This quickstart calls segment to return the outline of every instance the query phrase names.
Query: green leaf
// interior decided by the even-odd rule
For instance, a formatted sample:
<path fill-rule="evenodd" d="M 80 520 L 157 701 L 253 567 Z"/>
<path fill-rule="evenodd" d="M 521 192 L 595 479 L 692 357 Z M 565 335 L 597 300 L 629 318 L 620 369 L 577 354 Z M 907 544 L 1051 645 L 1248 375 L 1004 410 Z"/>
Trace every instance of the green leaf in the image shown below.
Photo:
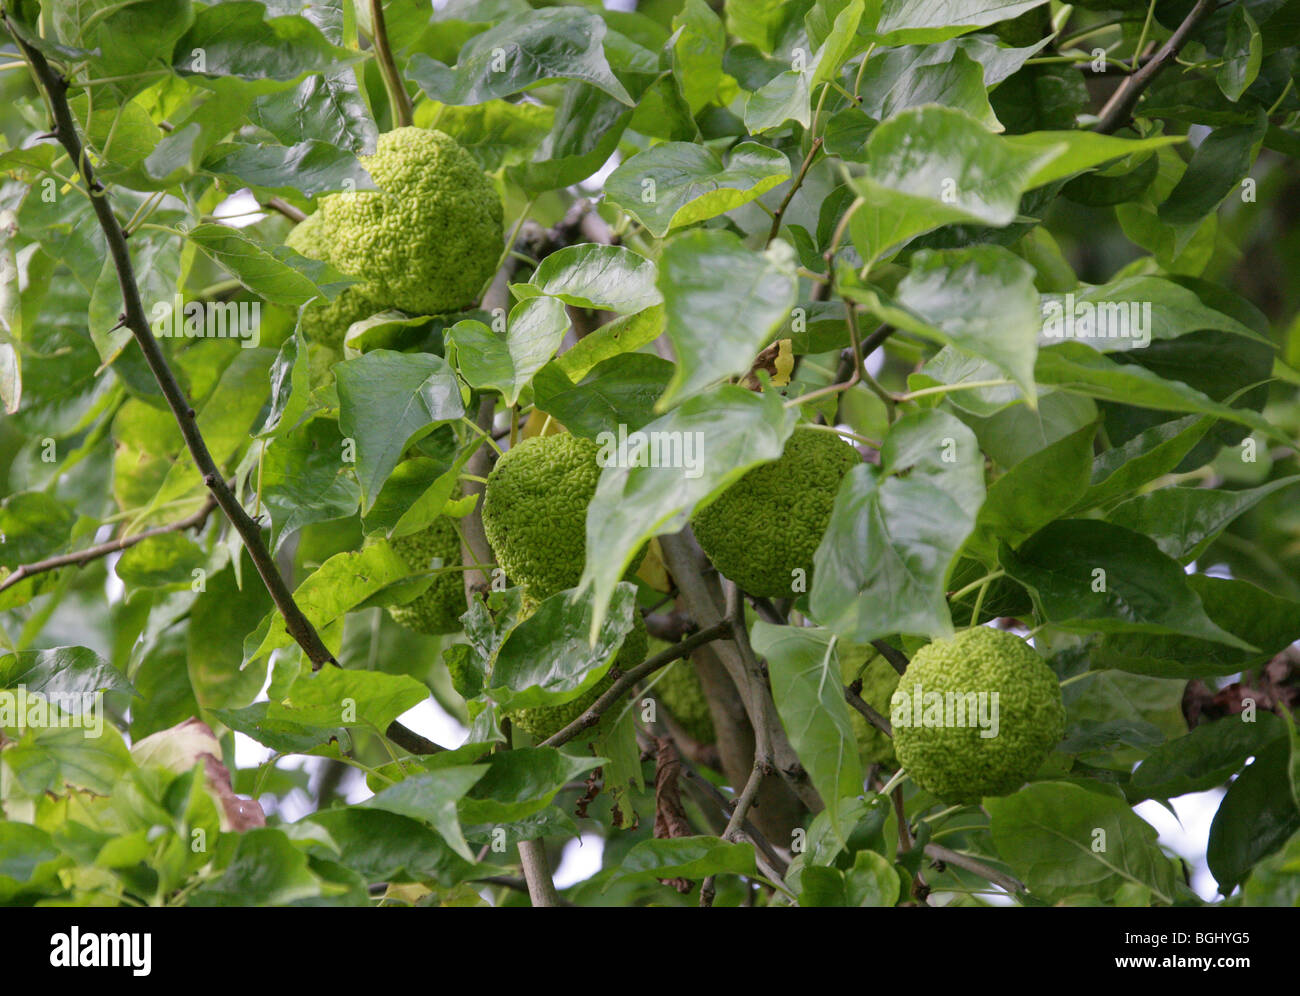
<path fill-rule="evenodd" d="M 1082 343 L 1065 342 L 1040 348 L 1034 373 L 1039 384 L 1053 386 L 1061 390 L 1114 402 L 1166 411 L 1213 415 L 1231 422 L 1247 426 L 1275 439 L 1281 439 L 1280 431 L 1254 411 L 1222 404 L 1179 381 L 1168 380 L 1136 364 L 1119 364 Z"/>
<path fill-rule="evenodd" d="M 898 284 L 892 304 L 881 301 L 878 295 L 846 290 L 846 294 L 862 301 L 882 320 L 904 330 L 943 342 L 971 355 L 986 359 L 1011 376 L 1033 406 L 1036 401 L 1034 366 L 1039 331 L 1042 324 L 1033 270 L 1029 264 L 1002 247 L 986 245 L 954 250 L 920 250 L 912 255 L 908 272 Z"/>
<path fill-rule="evenodd" d="M 601 476 L 587 515 L 586 549 L 600 554 L 588 557 L 578 591 L 593 591 L 595 603 L 591 631 L 593 638 L 604 618 L 607 604 L 636 551 L 652 536 L 681 529 L 698 503 L 726 488 L 753 466 L 778 459 L 794 424 L 794 414 L 786 410 L 776 393 L 759 395 L 733 385 L 724 385 L 709 393 L 697 396 L 645 426 L 622 453 L 617 438 L 602 439 Z M 708 459 L 700 449 L 707 438 Z"/>
<path fill-rule="evenodd" d="M 1273 741 L 1286 736 L 1286 730 L 1276 716 L 1267 712 L 1261 712 L 1247 721 L 1245 714 L 1231 715 L 1198 725 L 1187 735 L 1167 742 L 1154 749 L 1133 773 L 1132 788 L 1144 798 L 1168 799 L 1194 792 L 1203 792 L 1224 784 L 1250 758 L 1256 756 Z"/>
<path fill-rule="evenodd" d="M 1206 854 L 1209 867 L 1223 893 L 1228 893 L 1245 879 L 1257 862 L 1278 850 L 1300 829 L 1300 814 L 1290 773 L 1293 757 L 1292 734 L 1275 740 L 1257 754 L 1254 761 L 1233 780 L 1222 800 L 1210 828 Z"/>
<path fill-rule="evenodd" d="M 21 686 L 29 693 L 50 697 L 69 696 L 69 702 L 104 691 L 135 692 L 130 682 L 106 660 L 89 648 L 74 646 L 64 646 L 41 650 L 28 650 L 0 655 L 0 688 L 12 689 Z"/>
<path fill-rule="evenodd" d="M 1107 902 L 1126 884 L 1147 887 L 1159 902 L 1170 905 L 1175 899 L 1174 866 L 1158 847 L 1156 830 L 1136 815 L 1123 799 L 1066 782 L 1039 782 L 1027 786 L 1013 795 L 983 800 L 991 819 L 991 831 L 996 850 L 1036 896 L 1050 903 L 1081 892 Z"/>
<path fill-rule="evenodd" d="M 954 631 L 945 596 L 945 582 L 955 557 L 975 525 L 976 515 L 984 499 L 983 460 L 973 433 L 953 416 L 935 409 L 908 414 L 894 423 L 884 441 L 879 467 L 864 464 L 853 468 L 840 484 L 827 531 L 815 555 L 810 607 L 814 618 L 846 640 L 859 644 L 896 633 L 946 637 Z"/>
<path fill-rule="evenodd" d="M 358 55 L 332 46 L 309 20 L 296 16 L 265 18 L 267 10 L 261 3 L 236 0 L 217 5 L 196 7 L 193 25 L 177 44 L 172 55 L 174 72 L 201 84 L 211 81 L 225 83 L 225 77 L 236 77 L 249 82 L 254 93 L 283 89 L 283 84 L 297 79 L 308 73 L 321 72 L 356 59 Z"/>
<path fill-rule="evenodd" d="M 1202 218 L 1214 211 L 1223 200 L 1239 187 L 1242 180 L 1248 175 L 1268 125 L 1267 114 L 1259 108 L 1252 123 L 1245 125 L 1228 125 L 1215 128 L 1198 146 L 1183 176 L 1159 208 L 1159 219 L 1167 225 L 1187 225 L 1199 223 Z"/>
<path fill-rule="evenodd" d="M 621 354 L 639 349 L 653 342 L 663 332 L 664 314 L 663 306 L 655 306 L 633 315 L 624 316 L 607 323 L 581 339 L 573 346 L 558 356 L 554 365 L 572 381 L 583 377 L 600 362 Z"/>
<path fill-rule="evenodd" d="M 1184 563 L 1197 559 L 1231 522 L 1274 492 L 1300 483 L 1300 475 L 1276 480 L 1256 488 L 1239 491 L 1227 491 L 1205 488 L 1168 487 L 1127 500 L 1110 511 L 1106 518 L 1111 522 L 1144 534 L 1153 539 L 1165 554 Z"/>
<path fill-rule="evenodd" d="M 300 717 L 300 712 L 277 702 L 258 702 L 237 708 L 220 708 L 211 710 L 211 716 L 231 729 L 245 735 L 281 754 L 320 754 L 331 756 L 351 749 L 353 741 L 346 727 L 339 722 L 332 725 L 308 722 Z"/>
<path fill-rule="evenodd" d="M 274 553 L 295 532 L 314 522 L 326 522 L 354 515 L 362 495 L 350 465 L 343 462 L 345 442 L 336 421 L 325 418 L 315 418 L 281 437 L 266 451 L 261 467 L 263 499 L 271 517 L 271 548 Z"/>
<path fill-rule="evenodd" d="M 431 825 L 456 852 L 467 861 L 475 861 L 463 835 L 457 805 L 465 796 L 489 771 L 489 765 L 444 766 L 436 770 L 411 774 L 359 804 L 361 808 L 381 810 Z"/>
<path fill-rule="evenodd" d="M 1300 833 L 1296 833 L 1287 843 L 1283 849 L 1256 864 L 1242 889 L 1242 905 L 1248 907 L 1300 907 Z"/>
<path fill-rule="evenodd" d="M 719 154 L 694 143 L 666 142 L 632 156 L 611 173 L 605 183 L 606 197 L 637 219 L 658 239 L 673 230 L 720 215 L 751 201 L 791 177 L 789 162 L 781 152 L 752 142 L 743 142 L 732 149 L 725 165 Z"/>
<path fill-rule="evenodd" d="M 868 59 L 857 91 L 864 99 L 857 109 L 877 121 L 884 121 L 904 110 L 928 104 L 942 105 L 964 111 L 986 128 L 999 132 L 1002 127 L 989 103 L 985 68 L 955 40 L 937 45 L 904 47 L 884 50 Z"/>
<path fill-rule="evenodd" d="M 633 112 L 621 101 L 599 90 L 574 84 L 570 86 L 556 112 L 551 130 L 529 161 L 508 170 L 508 177 L 532 195 L 578 183 L 597 173 L 613 154 L 628 125 L 633 119 Z"/>
<path fill-rule="evenodd" d="M 352 282 L 324 263 L 301 256 L 284 246 L 263 245 L 243 232 L 223 225 L 203 223 L 186 232 L 186 237 L 215 262 L 230 272 L 249 290 L 275 304 L 298 306 L 318 296 L 333 297 Z"/>
<path fill-rule="evenodd" d="M 622 246 L 584 244 L 562 248 L 543 259 L 527 284 L 513 286 L 512 290 L 518 298 L 550 295 L 578 308 L 609 310 L 621 314 L 633 314 L 660 303 L 662 296 L 655 284 L 657 270 L 654 263 L 637 253 Z"/>
<path fill-rule="evenodd" d="M 409 444 L 439 424 L 463 417 L 464 409 L 455 373 L 443 358 L 430 354 L 408 354 L 376 349 L 362 356 L 334 366 L 339 396 L 339 423 L 344 436 L 356 441 L 357 477 L 361 488 L 363 513 L 370 510 L 383 484 Z"/>
<path fill-rule="evenodd" d="M 673 29 L 680 32 L 672 51 L 673 71 L 679 81 L 685 98 L 692 112 L 697 113 L 713 99 L 723 78 L 722 60 L 727 44 L 726 32 L 718 16 L 704 0 L 687 0 L 673 19 Z"/>
<path fill-rule="evenodd" d="M 1078 511 L 1112 502 L 1135 491 L 1142 485 L 1174 469 L 1202 438 L 1214 422 L 1211 418 L 1191 415 L 1161 423 L 1135 436 L 1123 444 L 1106 449 L 1094 459 L 1087 487 L 1070 511 Z"/>
<path fill-rule="evenodd" d="M 318 630 L 337 619 L 387 586 L 405 578 L 411 573 L 403 560 L 385 543 L 377 543 L 357 551 L 344 551 L 329 558 L 307 577 L 294 591 L 294 599 L 306 617 Z M 291 645 L 293 641 L 279 612 L 271 611 L 263 618 L 257 628 L 247 635 L 244 644 L 245 664 L 259 660 L 273 650 Z"/>
<path fill-rule="evenodd" d="M 892 245 L 954 221 L 1004 227 L 1017 218 L 1020 198 L 1039 169 L 1059 154 L 1059 147 L 1025 148 L 993 134 L 964 112 L 935 105 L 905 110 L 873 130 L 862 153 L 867 172 L 849 182 L 853 189 L 865 202 L 867 211 L 883 215 L 869 251 L 859 247 L 870 260 L 877 257 Z"/>
<path fill-rule="evenodd" d="M 310 823 L 324 828 L 337 851 L 338 860 L 370 881 L 408 882 L 430 880 L 446 885 L 459 881 L 472 872 L 473 865 L 455 853 L 440 835 L 420 822 L 379 810 L 369 810 L 356 807 L 342 807 L 311 814 Z"/>
<path fill-rule="evenodd" d="M 1047 340 L 1069 337 L 1088 344 L 1100 351 L 1114 352 L 1148 348 L 1152 341 L 1175 339 L 1195 331 L 1214 329 L 1266 343 L 1266 339 L 1241 322 L 1204 304 L 1194 292 L 1170 280 L 1139 274 L 1120 278 L 1099 286 L 1082 285 L 1067 294 L 1042 294 L 1043 334 Z"/>
<path fill-rule="evenodd" d="M 428 688 L 421 682 L 407 675 L 394 675 L 376 671 L 356 671 L 327 665 L 314 674 L 299 678 L 293 685 L 284 705 L 299 722 L 320 726 L 345 725 L 366 725 L 383 732 L 398 716 L 429 698 Z"/>
<path fill-rule="evenodd" d="M 521 820 L 548 807 L 565 784 L 580 779 L 588 772 L 604 763 L 604 758 L 581 757 L 565 754 L 555 748 L 527 747 L 492 753 L 486 773 L 459 804 L 460 819 L 466 824 L 492 823 L 497 824 Z"/>
<path fill-rule="evenodd" d="M 422 102 L 416 108 L 415 119 L 418 126 L 438 129 L 455 136 L 457 143 L 469 153 L 484 171 L 494 171 L 503 166 L 518 166 L 526 162 L 550 130 L 555 119 L 555 111 L 551 107 L 528 103 L 511 103 L 504 100 L 494 100 L 472 106 L 443 105 L 433 101 Z"/>
<path fill-rule="evenodd" d="M 665 390 L 674 372 L 673 364 L 657 356 L 643 353 L 623 353 L 597 364 L 576 386 L 565 374 L 558 363 L 549 363 L 539 371 L 534 380 L 534 396 L 537 409 L 552 416 L 572 433 L 594 439 L 602 432 L 618 433 L 620 425 L 627 431 L 639 430 L 655 418 L 656 403 Z"/>
<path fill-rule="evenodd" d="M 476 104 L 511 95 L 549 81 L 564 79 L 581 81 L 606 93 L 629 107 L 635 102 L 610 69 L 602 44 L 607 32 L 603 20 L 593 14 L 570 7 L 556 7 L 519 13 L 472 37 L 460 50 L 454 70 L 419 52 L 411 57 L 406 72 L 431 99 L 447 104 Z"/>
<path fill-rule="evenodd" d="M 454 361 L 460 374 L 474 388 L 499 390 L 506 405 L 513 406 L 534 375 L 554 354 L 559 347 L 570 324 L 564 304 L 560 297 L 528 297 L 512 308 L 503 336 L 480 322 L 472 320 L 459 321 L 447 334 L 447 341 L 455 348 Z"/>
<path fill-rule="evenodd" d="M 224 179 L 263 190 L 312 196 L 325 192 L 344 190 L 374 189 L 374 184 L 353 153 L 313 138 L 288 146 L 235 144 L 219 147 L 203 159 L 203 170 Z"/>
<path fill-rule="evenodd" d="M 766 659 L 771 677 L 772 693 L 783 727 L 828 812 L 833 827 L 838 829 L 841 799 L 859 795 L 863 792 L 863 775 L 858 756 L 857 740 L 845 701 L 834 637 L 827 630 L 773 625 L 759 620 L 754 623 L 752 631 L 754 650 Z"/>
<path fill-rule="evenodd" d="M 33 799 L 47 793 L 59 796 L 68 795 L 70 789 L 78 789 L 99 795 L 108 795 L 114 792 L 133 764 L 121 735 L 116 728 L 106 722 L 101 711 L 98 716 L 99 727 L 88 721 L 82 727 L 50 725 L 28 727 L 25 735 L 17 736 L 15 727 L 5 724 L 7 734 L 17 742 L 7 745 L 0 761 L 21 791 L 7 790 L 11 794 Z"/>
<path fill-rule="evenodd" d="M 186 905 L 200 907 L 236 907 L 283 906 L 320 895 L 323 885 L 310 870 L 307 855 L 296 847 L 281 829 L 256 828 L 230 836 L 234 843 L 232 859 L 220 877 L 203 885 L 188 897 Z"/>
<path fill-rule="evenodd" d="M 998 556 L 1005 571 L 1029 590 L 1042 617 L 1059 628 L 1086 633 L 1139 632 L 1193 636 L 1249 650 L 1251 646 L 1212 623 L 1178 563 L 1161 553 L 1154 541 L 1136 532 L 1094 519 L 1061 519 L 1046 525 L 1014 551 L 1004 544 Z"/>
<path fill-rule="evenodd" d="M 880 44 L 922 43 L 937 42 L 1003 21 L 1009 20 L 1041 5 L 1046 0 L 901 0 L 901 2 L 881 5 L 882 11 L 873 31 Z"/>
<path fill-rule="evenodd" d="M 1262 40 L 1258 26 L 1245 5 L 1235 5 L 1229 13 L 1223 52 L 1223 62 L 1216 75 L 1216 81 L 1224 95 L 1233 102 L 1237 102 L 1258 76 L 1262 59 Z"/>
<path fill-rule="evenodd" d="M 571 602 L 572 592 L 562 592 L 542 601 L 534 613 L 510 631 L 497 650 L 487 694 L 504 707 L 514 710 L 561 704 L 576 699 L 600 681 L 608 671 L 624 639 L 631 630 L 635 599 L 633 585 L 619 583 L 609 604 L 608 614 L 596 621 L 591 593 Z"/>
<path fill-rule="evenodd" d="M 710 875 L 727 874 L 750 876 L 755 875 L 755 852 L 751 843 L 731 843 L 707 835 L 666 839 L 643 840 L 624 855 L 619 866 L 619 878 L 637 877 L 663 879 L 677 878 L 702 879 Z"/>
<path fill-rule="evenodd" d="M 1233 674 L 1266 663 L 1300 637 L 1300 602 L 1273 594 L 1245 580 L 1219 578 L 1203 575 L 1188 575 L 1187 582 L 1200 599 L 1207 615 L 1216 625 L 1259 650 L 1244 650 L 1212 640 L 1183 636 L 1136 633 L 1107 633 L 1091 653 L 1094 668 L 1110 667 L 1136 673 L 1187 679 Z"/>
<path fill-rule="evenodd" d="M 191 580 L 191 572 L 205 564 L 207 559 L 204 551 L 188 538 L 178 533 L 172 532 L 147 539 L 127 549 L 113 566 L 117 577 L 131 588 L 159 587 Z"/>
<path fill-rule="evenodd" d="M 722 231 L 705 230 L 688 233 L 669 242 L 660 259 L 659 288 L 663 295 L 667 332 L 678 360 L 675 374 L 659 404 L 660 411 L 682 398 L 695 395 L 723 377 L 748 372 L 756 354 L 788 319 L 796 301 L 797 279 L 788 246 L 779 242 L 762 255 L 747 249 L 735 235 Z M 728 275 L 724 282 L 716 278 L 720 272 Z"/>
<path fill-rule="evenodd" d="M 965 553 L 993 563 L 996 557 L 998 539 L 1015 546 L 1053 520 L 1067 513 L 1087 486 L 1092 467 L 1093 442 L 1097 429 L 1096 424 L 1090 424 L 1043 448 L 1017 464 L 993 482 L 977 515 L 975 529 L 966 544 Z"/>

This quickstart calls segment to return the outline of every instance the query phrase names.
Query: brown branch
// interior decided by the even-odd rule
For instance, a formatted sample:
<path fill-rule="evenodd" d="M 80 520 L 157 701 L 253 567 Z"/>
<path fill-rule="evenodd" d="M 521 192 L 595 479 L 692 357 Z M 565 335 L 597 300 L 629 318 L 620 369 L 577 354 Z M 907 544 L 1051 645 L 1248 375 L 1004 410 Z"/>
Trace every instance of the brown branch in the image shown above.
<path fill-rule="evenodd" d="M 938 844 L 931 843 L 924 846 L 924 853 L 936 861 L 954 865 L 972 873 L 1011 893 L 1024 893 L 1028 891 L 1027 886 L 1012 876 L 1003 873 L 976 859 Z"/>
<path fill-rule="evenodd" d="M 389 100 L 394 128 L 411 126 L 413 120 L 412 104 L 390 48 L 383 10 L 382 0 L 370 0 L 371 38 L 379 68 Z"/>
<path fill-rule="evenodd" d="M 97 181 L 76 128 L 67 95 L 69 83 L 51 67 L 42 52 L 27 42 L 14 28 L 5 11 L 0 16 L 34 72 L 49 101 L 54 118 L 52 131 L 80 172 L 114 264 L 124 307 L 119 323 L 131 331 L 171 411 L 210 496 L 238 532 L 293 641 L 307 654 L 315 670 L 326 664 L 339 665 L 301 609 L 266 546 L 258 523 L 247 513 L 212 458 L 197 423 L 197 413 L 189 403 L 147 321 L 125 233 L 109 203 L 103 186 Z M 411 732 L 407 742 L 431 744 Z M 406 731 L 398 723 L 389 730 Z"/>
<path fill-rule="evenodd" d="M 822 802 L 780 723 L 763 668 L 754 656 L 742 624 L 741 631 L 733 641 L 719 641 L 714 649 L 741 697 L 757 742 L 765 737 L 774 767 L 803 805 L 815 813 L 821 810 Z M 677 534 L 660 537 L 660 545 L 665 563 L 683 598 L 686 611 L 701 624 L 715 623 L 725 618 L 719 610 L 720 593 L 716 577 L 711 575 L 706 579 L 706 559 L 689 531 L 685 530 Z M 728 612 L 726 618 L 735 618 L 734 606 L 742 605 L 738 589 L 731 585 L 726 601 Z"/>
<path fill-rule="evenodd" d="M 730 622 L 723 620 L 697 633 L 678 644 L 648 659 L 641 664 L 623 673 L 582 715 L 538 745 L 544 747 L 557 747 L 571 740 L 585 730 L 597 724 L 604 713 L 642 679 L 679 659 L 687 656 L 699 647 L 730 635 L 732 628 Z"/>
<path fill-rule="evenodd" d="M 909 663 L 908 658 L 900 651 L 880 638 L 870 641 L 871 646 L 887 660 L 900 675 L 904 674 Z"/>
<path fill-rule="evenodd" d="M 822 147 L 824 140 L 820 135 L 812 141 L 810 149 L 784 198 L 774 213 L 766 244 L 770 245 L 778 236 L 782 219 L 793 198 L 801 186 L 812 164 Z"/>
<path fill-rule="evenodd" d="M 306 214 L 298 208 L 281 198 L 273 196 L 267 199 L 262 206 L 268 209 L 276 211 L 296 224 L 306 219 Z"/>
<path fill-rule="evenodd" d="M 740 829 L 753 805 L 763 779 L 772 772 L 771 755 L 762 753 L 762 748 L 758 746 L 753 767 L 742 791 L 736 801 L 725 829 L 721 836 L 723 840 L 734 842 L 738 840 Z M 702 908 L 712 906 L 715 894 L 715 876 L 709 875 L 702 884 L 699 904 Z M 763 738 L 756 738 L 759 744 L 763 745 Z"/>
<path fill-rule="evenodd" d="M 1174 60 L 1192 33 L 1216 8 L 1215 0 L 1198 0 L 1194 6 L 1171 36 L 1152 58 L 1132 74 L 1125 78 L 1101 110 L 1095 131 L 1102 134 L 1111 134 L 1129 122 L 1133 111 L 1141 96 L 1167 64 Z"/>
<path fill-rule="evenodd" d="M 888 720 L 860 697 L 862 682 L 860 678 L 844 688 L 845 700 L 866 719 L 868 723 L 888 736 L 893 737 L 892 726 Z"/>
<path fill-rule="evenodd" d="M 217 504 L 209 494 L 200 509 L 191 515 L 175 522 L 111 540 L 85 549 L 55 556 L 33 563 L 21 565 L 0 581 L 0 592 L 30 577 L 66 566 L 83 566 L 92 561 L 129 548 L 149 538 L 190 529 L 200 530 Z"/>

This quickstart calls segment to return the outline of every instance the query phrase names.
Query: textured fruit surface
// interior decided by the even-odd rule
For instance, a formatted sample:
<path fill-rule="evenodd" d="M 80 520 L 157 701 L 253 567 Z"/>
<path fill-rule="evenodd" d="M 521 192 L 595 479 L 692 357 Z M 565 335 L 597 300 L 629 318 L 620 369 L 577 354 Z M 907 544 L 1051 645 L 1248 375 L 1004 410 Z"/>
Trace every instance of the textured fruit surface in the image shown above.
<path fill-rule="evenodd" d="M 891 715 L 897 759 L 917 784 L 950 803 L 971 803 L 987 796 L 1007 795 L 1017 790 L 1033 775 L 1064 734 L 1065 714 L 1058 679 L 1034 649 L 1016 635 L 987 627 L 975 627 L 952 638 L 931 642 L 916 653 L 896 689 Z M 996 736 L 982 737 L 981 717 L 996 716 Z M 970 694 L 988 696 L 980 715 L 972 715 Z"/>
<path fill-rule="evenodd" d="M 692 525 L 696 538 L 718 571 L 752 595 L 768 597 L 790 597 L 796 569 L 803 569 L 810 584 L 814 553 L 828 525 L 835 494 L 845 473 L 861 460 L 854 448 L 832 433 L 796 427 L 779 459 L 751 470 L 693 518 Z"/>
<path fill-rule="evenodd" d="M 375 154 L 361 159 L 378 189 L 332 194 L 322 197 L 316 212 L 296 227 L 286 243 L 302 254 L 331 263 L 338 270 L 361 281 L 355 289 L 361 297 L 379 306 L 375 310 L 395 308 L 415 314 L 439 314 L 456 311 L 472 303 L 495 269 L 502 245 L 502 203 L 493 183 L 453 138 L 439 131 L 404 126 L 379 136 Z"/>
<path fill-rule="evenodd" d="M 664 673 L 653 686 L 653 692 L 687 733 L 694 739 L 704 744 L 713 744 L 717 739 L 706 697 L 694 665 L 687 660 L 678 660 L 664 669 Z"/>
<path fill-rule="evenodd" d="M 550 737 L 576 719 L 600 697 L 616 681 L 613 671 L 623 672 L 645 661 L 648 644 L 648 635 L 642 615 L 638 611 L 635 615 L 633 629 L 627 634 L 610 670 L 599 682 L 578 698 L 562 704 L 517 711 L 507 714 L 513 724 L 529 732 L 539 741 Z"/>
<path fill-rule="evenodd" d="M 484 531 L 498 563 L 512 582 L 526 587 L 530 596 L 539 600 L 576 585 L 582 575 L 586 556 L 586 513 L 602 470 L 597 463 L 598 445 L 590 440 L 566 433 L 525 439 L 508 451 L 492 470 L 485 489 L 482 512 Z"/>
<path fill-rule="evenodd" d="M 462 571 L 454 569 L 439 571 L 430 587 L 409 603 L 388 607 L 389 615 L 398 623 L 418 632 L 434 635 L 456 632 L 462 628 L 458 618 L 466 611 L 467 605 Z M 455 568 L 461 563 L 461 547 L 458 535 L 450 519 L 442 515 L 425 530 L 392 540 L 390 544 L 411 570 L 429 570 L 435 558 L 440 558 L 443 565 Z"/>

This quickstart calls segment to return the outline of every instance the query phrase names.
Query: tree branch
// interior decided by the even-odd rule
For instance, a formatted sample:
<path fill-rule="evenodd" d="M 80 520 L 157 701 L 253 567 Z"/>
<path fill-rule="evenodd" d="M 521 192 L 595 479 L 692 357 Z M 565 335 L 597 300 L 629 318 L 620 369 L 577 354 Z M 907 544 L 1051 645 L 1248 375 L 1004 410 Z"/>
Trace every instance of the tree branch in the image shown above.
<path fill-rule="evenodd" d="M 822 146 L 825 139 L 819 136 L 813 140 L 810 149 L 784 198 L 774 213 L 767 240 L 768 246 L 776 239 L 779 233 L 782 219 L 793 198 L 801 186 L 806 175 Z"/>
<path fill-rule="evenodd" d="M 52 131 L 82 176 L 92 206 L 107 243 L 123 299 L 122 325 L 132 333 L 177 423 L 187 447 L 213 500 L 238 532 L 291 637 L 318 669 L 325 664 L 339 665 L 297 603 L 266 546 L 258 523 L 247 513 L 218 468 L 197 425 L 197 413 L 189 403 L 147 321 L 124 231 L 112 209 L 102 185 L 97 181 L 79 136 L 67 97 L 68 82 L 51 67 L 42 52 L 27 42 L 2 12 L 3 20 L 46 94 L 54 119 Z M 409 734 L 408 742 L 432 743 L 396 724 L 389 729 Z"/>
<path fill-rule="evenodd" d="M 845 697 L 848 704 L 858 711 L 871 725 L 889 737 L 893 737 L 892 727 L 889 721 L 860 697 L 862 683 L 859 678 L 844 689 Z"/>
<path fill-rule="evenodd" d="M 731 624 L 727 621 L 720 621 L 622 674 L 583 714 L 537 746 L 557 747 L 571 740 L 585 730 L 597 724 L 603 714 L 639 681 L 655 671 L 679 659 L 687 656 L 699 647 L 716 640 L 725 638 L 731 634 Z"/>
<path fill-rule="evenodd" d="M 931 843 L 924 846 L 924 853 L 935 860 L 956 866 L 970 872 L 1011 893 L 1024 893 L 1028 891 L 1027 886 L 1012 876 L 1003 873 L 976 859 L 938 844 Z"/>
<path fill-rule="evenodd" d="M 753 655 L 742 622 L 741 633 L 735 635 L 735 641 L 719 641 L 714 649 L 739 692 L 755 734 L 756 744 L 765 741 L 774 766 L 803 805 L 815 813 L 821 810 L 822 803 L 780 724 L 764 672 Z M 687 529 L 679 533 L 659 538 L 665 564 L 677 585 L 690 615 L 702 624 L 711 624 L 723 620 L 718 603 L 716 577 L 706 581 L 704 570 L 705 558 Z M 739 590 L 733 587 L 734 599 L 729 597 L 728 603 L 740 604 Z"/>
<path fill-rule="evenodd" d="M 871 646 L 887 660 L 900 675 L 904 674 L 909 663 L 908 658 L 901 652 L 883 640 L 877 639 L 870 641 Z"/>
<path fill-rule="evenodd" d="M 51 557 L 41 561 L 21 565 L 0 581 L 0 592 L 30 577 L 66 566 L 83 566 L 92 561 L 129 548 L 149 538 L 190 529 L 200 530 L 217 504 L 210 495 L 198 511 L 184 519 L 127 536 L 120 537 L 82 550 Z"/>
<path fill-rule="evenodd" d="M 1141 96 L 1165 66 L 1175 58 L 1192 33 L 1216 8 L 1215 0 L 1197 0 L 1195 5 L 1171 36 L 1152 58 L 1134 73 L 1125 78 L 1101 110 L 1098 123 L 1093 130 L 1102 134 L 1111 134 L 1129 122 L 1132 112 Z"/>

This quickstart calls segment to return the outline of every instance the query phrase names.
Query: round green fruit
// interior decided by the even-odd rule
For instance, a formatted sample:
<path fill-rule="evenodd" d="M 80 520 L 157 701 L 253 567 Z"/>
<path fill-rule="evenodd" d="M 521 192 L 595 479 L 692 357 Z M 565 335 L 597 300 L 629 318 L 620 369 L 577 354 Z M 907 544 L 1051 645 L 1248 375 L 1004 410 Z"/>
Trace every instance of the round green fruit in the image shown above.
<path fill-rule="evenodd" d="M 687 734 L 701 744 L 714 744 L 717 738 L 706 696 L 694 666 L 689 660 L 678 660 L 664 669 L 664 673 L 653 685 L 653 692 Z"/>
<path fill-rule="evenodd" d="M 1034 649 L 1016 635 L 987 627 L 974 627 L 950 639 L 932 641 L 914 655 L 894 694 L 891 713 L 897 759 L 917 784 L 949 803 L 972 804 L 985 797 L 1011 794 L 1032 777 L 1064 734 L 1065 714 L 1058 679 Z"/>
<path fill-rule="evenodd" d="M 706 507 L 696 512 L 691 523 L 697 540 L 718 571 L 752 596 L 789 597 L 793 594 L 794 572 L 801 569 L 810 584 L 815 552 L 827 528 L 836 492 L 845 474 L 861 461 L 856 450 L 833 433 L 796 427 L 779 459 L 751 470 Z"/>
<path fill-rule="evenodd" d="M 463 573 L 457 569 L 439 571 L 430 586 L 420 595 L 407 604 L 389 606 L 388 611 L 394 621 L 417 632 L 434 635 L 461 631 L 460 617 L 467 609 Z M 440 516 L 425 530 L 391 540 L 390 545 L 411 570 L 429 570 L 437 557 L 444 567 L 457 568 L 461 562 L 461 544 L 456 529 L 448 517 Z"/>

